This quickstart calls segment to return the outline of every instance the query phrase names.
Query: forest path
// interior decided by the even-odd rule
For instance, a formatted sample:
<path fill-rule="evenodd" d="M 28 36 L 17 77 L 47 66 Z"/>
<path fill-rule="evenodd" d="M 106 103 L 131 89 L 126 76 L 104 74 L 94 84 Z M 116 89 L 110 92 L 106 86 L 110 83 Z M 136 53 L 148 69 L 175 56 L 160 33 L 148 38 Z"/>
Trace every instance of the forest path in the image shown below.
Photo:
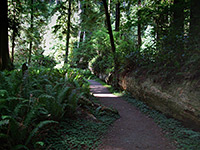
<path fill-rule="evenodd" d="M 99 100 L 103 105 L 107 106 L 111 106 L 118 110 L 120 117 L 119 119 L 115 121 L 111 127 L 109 129 L 103 140 L 102 139 L 103 143 L 99 149 L 102 150 L 175 150 L 176 148 L 172 145 L 170 144 L 169 140 L 165 138 L 159 127 L 154 123 L 153 119 L 149 118 L 143 114 L 135 107 L 130 104 L 121 98 L 114 95 L 109 92 L 107 88 L 103 86 L 99 83 L 93 80 L 88 81 L 92 84 L 90 85 L 91 91 L 96 98 L 97 96 Z"/>

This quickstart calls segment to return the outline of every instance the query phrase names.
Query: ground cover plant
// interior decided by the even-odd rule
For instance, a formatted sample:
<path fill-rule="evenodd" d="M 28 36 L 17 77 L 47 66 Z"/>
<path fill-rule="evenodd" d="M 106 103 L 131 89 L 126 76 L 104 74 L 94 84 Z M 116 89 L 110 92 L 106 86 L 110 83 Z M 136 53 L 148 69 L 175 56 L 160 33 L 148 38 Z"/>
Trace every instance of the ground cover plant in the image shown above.
<path fill-rule="evenodd" d="M 49 144 L 48 138 L 53 139 L 49 135 L 45 136 L 51 128 L 51 134 L 57 130 L 56 135 L 61 134 L 62 129 L 67 131 L 66 135 L 62 134 L 69 143 L 63 144 L 63 149 L 72 145 L 81 145 L 81 143 L 87 145 L 87 136 L 85 142 L 81 139 L 85 137 L 83 133 L 93 136 L 98 143 L 99 137 L 104 130 L 102 130 L 116 118 L 113 116 L 100 111 L 96 108 L 92 108 L 92 106 L 87 106 L 87 103 L 92 103 L 89 99 L 91 97 L 88 82 L 77 70 L 68 68 L 67 70 L 52 69 L 43 67 L 37 68 L 32 67 L 23 73 L 20 69 L 18 70 L 4 72 L 0 72 L 0 79 L 2 84 L 0 86 L 0 110 L 1 114 L 0 123 L 0 137 L 2 144 L 1 149 L 45 149 Z M 101 116 L 93 122 L 88 122 L 86 118 L 89 114 L 96 118 L 95 116 Z M 80 139 L 78 143 L 72 139 L 73 135 L 78 133 Z M 83 123 L 88 125 L 85 130 L 79 130 Z M 89 144 L 95 142 L 88 137 Z M 95 123 L 95 121 L 101 122 L 103 123 Z M 63 142 L 61 138 L 58 142 Z M 106 121 L 104 117 L 108 117 Z M 84 116 L 81 114 L 87 114 Z"/>

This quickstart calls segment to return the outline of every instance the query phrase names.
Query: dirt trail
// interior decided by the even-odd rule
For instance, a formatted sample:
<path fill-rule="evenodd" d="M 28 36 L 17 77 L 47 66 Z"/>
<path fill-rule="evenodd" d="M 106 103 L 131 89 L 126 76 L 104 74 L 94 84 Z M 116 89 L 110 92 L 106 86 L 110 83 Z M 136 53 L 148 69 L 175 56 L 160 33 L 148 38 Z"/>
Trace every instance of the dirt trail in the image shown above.
<path fill-rule="evenodd" d="M 99 83 L 95 81 L 91 80 L 89 80 L 90 84 L 91 92 L 96 96 L 103 105 L 107 106 L 111 106 L 118 110 L 120 117 L 110 128 L 108 132 L 103 140 L 103 143 L 99 149 L 102 150 L 175 150 L 176 148 L 172 145 L 170 144 L 169 140 L 165 138 L 161 131 L 161 130 L 154 122 L 151 118 L 149 118 L 143 114 L 136 108 L 121 98 L 114 95 L 109 92 L 108 89 L 104 87 Z"/>

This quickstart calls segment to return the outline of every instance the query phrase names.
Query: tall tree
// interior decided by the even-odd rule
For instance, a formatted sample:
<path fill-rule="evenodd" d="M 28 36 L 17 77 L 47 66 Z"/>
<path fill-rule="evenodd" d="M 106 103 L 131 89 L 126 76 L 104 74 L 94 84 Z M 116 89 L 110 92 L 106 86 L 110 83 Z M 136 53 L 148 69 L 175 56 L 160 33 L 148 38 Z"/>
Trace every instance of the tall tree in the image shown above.
<path fill-rule="evenodd" d="M 140 11 L 139 9 L 138 16 L 138 32 L 137 30 L 138 34 L 138 48 L 142 47 L 141 46 L 142 41 L 141 36 L 141 22 Z M 138 0 L 138 7 L 142 6 L 141 5 L 141 0 Z"/>
<path fill-rule="evenodd" d="M 184 10 L 185 0 L 174 0 L 173 9 L 172 7 L 173 17 L 171 25 L 172 32 L 171 35 L 171 43 L 176 43 L 173 46 L 175 53 L 176 51 L 177 60 L 180 61 L 181 61 L 183 52 L 184 52 L 184 46 L 182 38 L 183 38 L 184 34 L 184 19 L 185 21 L 184 14 Z"/>
<path fill-rule="evenodd" d="M 33 15 L 34 11 L 34 5 L 33 7 L 34 3 L 34 2 L 35 1 L 31 0 L 31 5 L 30 3 L 31 7 L 31 13 L 30 11 L 31 16 L 30 27 L 30 31 L 33 32 L 33 22 L 34 20 L 33 21 L 34 17 L 33 19 L 34 15 L 33 17 L 34 13 Z M 32 63 L 31 62 L 32 50 L 33 42 L 31 38 L 30 40 L 29 47 L 29 51 L 28 64 Z"/>
<path fill-rule="evenodd" d="M 19 0 L 13 0 L 10 2 L 8 2 L 8 5 L 10 9 L 8 9 L 9 26 L 11 33 L 12 33 L 10 38 L 11 40 L 12 45 L 11 56 L 11 61 L 13 64 L 14 60 L 14 54 L 15 44 L 16 46 L 15 42 L 17 41 L 15 41 L 19 33 L 20 20 L 21 14 L 21 2 L 20 4 Z"/>
<path fill-rule="evenodd" d="M 190 43 L 193 48 L 196 47 L 199 49 L 200 47 L 199 41 L 200 37 L 200 31 L 199 33 L 200 29 L 200 4 L 199 0 L 191 0 L 190 13 L 191 11 L 190 18 L 190 41 L 191 41 Z"/>
<path fill-rule="evenodd" d="M 8 70 L 12 68 L 11 61 L 9 56 L 8 39 L 8 7 L 7 0 L 3 0 L 2 2 L 1 0 L 0 11 L 0 21 L 1 19 L 0 28 L 0 70 L 3 70 L 8 69 Z"/>
<path fill-rule="evenodd" d="M 66 46 L 66 50 L 65 63 L 69 62 L 68 61 L 68 57 L 69 47 L 70 31 L 71 21 L 70 22 L 71 16 L 71 0 L 67 1 L 69 2 L 68 13 L 68 17 L 67 30 Z"/>
<path fill-rule="evenodd" d="M 179 35 L 183 35 L 184 31 L 184 18 L 185 20 L 184 15 L 184 2 L 185 4 L 184 0 L 174 0 L 173 9 L 173 17 L 172 26 L 174 34 Z"/>
<path fill-rule="evenodd" d="M 120 1 L 118 0 L 117 4 L 116 5 L 116 18 L 115 27 L 115 31 L 119 31 L 120 21 Z"/>
<path fill-rule="evenodd" d="M 109 32 L 111 46 L 114 58 L 114 72 L 117 73 L 118 67 L 118 63 L 116 55 L 116 52 L 114 40 L 112 30 L 110 18 L 110 15 L 108 11 L 108 6 L 106 0 L 102 0 L 104 7 L 106 18 L 107 25 L 108 29 L 108 34 Z"/>

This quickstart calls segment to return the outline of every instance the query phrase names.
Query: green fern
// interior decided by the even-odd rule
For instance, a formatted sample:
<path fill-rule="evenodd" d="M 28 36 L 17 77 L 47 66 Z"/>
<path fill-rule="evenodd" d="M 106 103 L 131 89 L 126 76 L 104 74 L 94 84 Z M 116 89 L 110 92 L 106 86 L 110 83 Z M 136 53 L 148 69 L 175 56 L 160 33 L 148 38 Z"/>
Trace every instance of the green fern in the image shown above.
<path fill-rule="evenodd" d="M 60 104 L 64 103 L 66 99 L 67 99 L 70 94 L 72 90 L 72 88 L 70 87 L 64 87 L 66 88 L 62 89 L 58 95 L 58 97 L 57 97 Z"/>
<path fill-rule="evenodd" d="M 74 90 L 69 96 L 67 106 L 68 106 L 68 110 L 70 114 L 72 114 L 76 111 L 78 102 L 77 94 Z"/>
<path fill-rule="evenodd" d="M 0 103 L 0 111 L 1 115 L 11 114 L 12 112 L 9 108 L 5 103 Z M 6 101 L 7 100 L 3 101 L 6 102 Z M 0 101 L 1 101 L 1 100 L 0 99 Z"/>
<path fill-rule="evenodd" d="M 57 123 L 58 123 L 58 122 L 50 120 L 45 120 L 47 121 L 43 121 L 41 122 L 32 130 L 25 143 L 25 145 L 28 145 L 33 136 L 35 136 L 38 130 L 44 126 L 48 124 Z"/>
<path fill-rule="evenodd" d="M 18 145 L 17 145 L 11 148 L 13 149 L 10 150 L 21 150 L 22 149 L 29 150 L 29 148 L 24 145 L 20 145 L 22 144 Z"/>
<path fill-rule="evenodd" d="M 4 126 L 9 124 L 9 120 L 7 119 L 3 120 L 0 120 L 0 128 L 2 128 Z"/>
<path fill-rule="evenodd" d="M 33 106 L 32 106 L 29 112 L 28 112 L 24 121 L 24 124 L 25 126 L 29 126 L 35 118 L 37 115 L 37 113 L 36 113 L 39 109 L 41 106 L 42 105 L 35 105 Z"/>
<path fill-rule="evenodd" d="M 35 89 L 33 90 L 32 90 L 28 93 L 32 94 L 33 97 L 38 97 L 44 93 L 44 91 L 40 89 Z"/>
<path fill-rule="evenodd" d="M 1 133 L 0 134 L 0 139 L 8 139 L 9 137 L 7 134 Z"/>
<path fill-rule="evenodd" d="M 7 90 L 0 90 L 0 98 L 4 99 L 8 97 L 8 95 L 9 95 Z"/>
<path fill-rule="evenodd" d="M 42 103 L 44 107 L 50 114 L 51 115 L 50 118 L 57 120 L 61 118 L 62 117 L 64 112 L 63 109 L 62 105 L 58 103 L 59 102 L 55 100 L 55 98 L 49 95 L 45 94 L 41 95 L 38 99 L 38 100 L 41 105 Z"/>

